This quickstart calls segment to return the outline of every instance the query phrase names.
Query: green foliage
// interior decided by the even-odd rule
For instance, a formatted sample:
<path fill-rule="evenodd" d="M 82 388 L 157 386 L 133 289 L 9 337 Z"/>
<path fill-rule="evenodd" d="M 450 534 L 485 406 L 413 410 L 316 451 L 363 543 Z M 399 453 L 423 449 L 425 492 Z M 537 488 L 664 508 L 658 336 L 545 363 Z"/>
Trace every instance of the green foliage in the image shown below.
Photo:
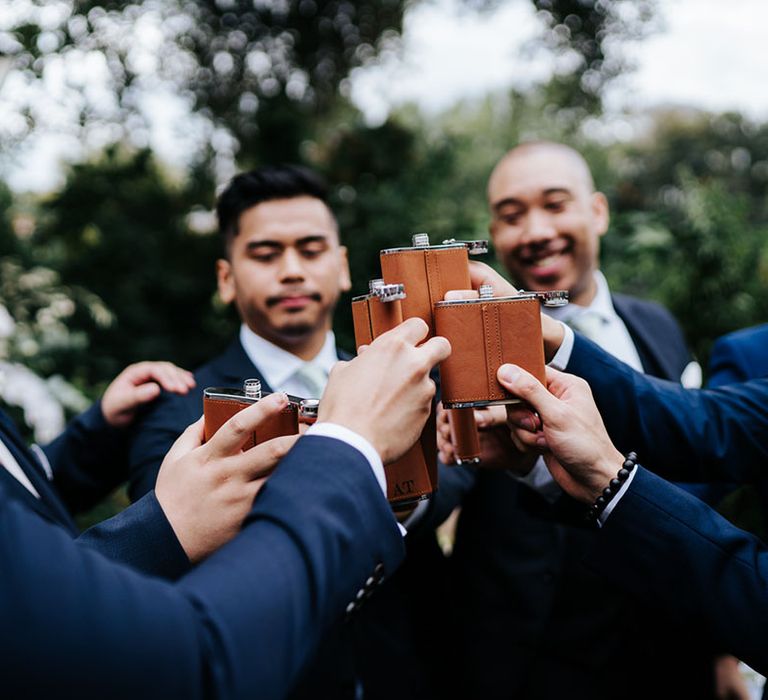
<path fill-rule="evenodd" d="M 706 358 L 713 340 L 724 333 L 768 319 L 768 277 L 766 273 L 768 257 L 768 222 L 751 222 L 747 196 L 730 194 L 722 182 L 702 183 L 684 174 L 674 198 L 667 197 L 668 203 L 661 201 L 654 213 L 634 212 L 620 216 L 614 227 L 614 235 L 606 239 L 604 268 L 612 281 L 629 292 L 655 298 L 667 306 L 680 321 L 692 346 L 700 358 Z"/>
<path fill-rule="evenodd" d="M 546 87 L 548 99 L 562 110 L 564 116 L 576 122 L 588 115 L 599 113 L 602 108 L 602 96 L 607 84 L 621 76 L 629 68 L 624 55 L 617 49 L 624 41 L 641 39 L 651 30 L 656 6 L 655 0 L 615 0 L 608 2 L 601 0 L 532 0 L 540 17 L 550 29 L 543 37 L 543 42 L 562 57 L 564 66 L 556 73 Z"/>
<path fill-rule="evenodd" d="M 698 112 L 659 112 L 648 137 L 614 149 L 609 158 L 614 175 L 608 179 L 614 217 L 610 235 L 604 239 L 604 268 L 613 284 L 626 291 L 655 298 L 669 308 L 681 322 L 688 339 L 699 358 L 706 361 L 713 339 L 727 332 L 768 320 L 768 213 L 765 196 L 768 179 L 768 128 L 733 114 L 712 115 Z"/>
<path fill-rule="evenodd" d="M 160 173 L 148 151 L 125 155 L 110 149 L 101 160 L 73 167 L 65 187 L 42 205 L 42 215 L 33 242 L 45 263 L 58 271 L 64 284 L 79 283 L 97 295 L 115 315 L 115 323 L 101 327 L 85 314 L 76 312 L 71 321 L 72 327 L 84 329 L 90 340 L 87 355 L 65 359 L 63 372 L 92 386 L 113 377 L 128 363 L 143 359 L 172 359 L 186 366 L 194 366 L 221 348 L 221 336 L 233 329 L 232 321 L 220 314 L 214 303 L 215 280 L 214 263 L 221 249 L 217 235 L 192 233 L 187 226 L 187 215 L 198 202 L 194 196 L 202 187 L 194 182 L 188 186 L 171 186 Z M 206 187 L 209 199 L 214 188 L 209 180 Z"/>
<path fill-rule="evenodd" d="M 88 95 L 87 83 L 75 79 L 68 87 L 71 100 L 79 102 L 83 128 L 107 122 L 127 137 L 146 127 L 141 105 L 141 91 L 167 84 L 188 101 L 195 113 L 228 130 L 239 142 L 243 153 L 254 162 L 298 159 L 300 146 L 317 116 L 333 107 L 341 85 L 352 69 L 376 58 L 382 48 L 392 46 L 401 31 L 405 1 L 397 0 L 347 2 L 339 0 L 286 0 L 282 2 L 253 2 L 249 0 L 146 0 L 137 3 L 124 0 L 82 0 L 42 4 L 34 0 L 20 0 L 11 26 L 0 26 L 0 44 L 15 57 L 15 69 L 23 73 L 28 83 L 41 82 L 62 56 L 79 60 L 97 57 L 107 73 L 107 88 L 116 100 L 112 109 Z M 24 107 L 30 131 L 46 116 L 31 103 Z M 147 40 L 147 30 L 156 38 Z"/>

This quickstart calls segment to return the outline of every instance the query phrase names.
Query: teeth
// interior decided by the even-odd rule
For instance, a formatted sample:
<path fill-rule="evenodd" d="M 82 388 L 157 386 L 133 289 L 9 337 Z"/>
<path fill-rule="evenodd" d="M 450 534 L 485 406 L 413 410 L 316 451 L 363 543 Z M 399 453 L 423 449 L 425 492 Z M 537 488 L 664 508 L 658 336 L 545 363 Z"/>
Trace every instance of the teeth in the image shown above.
<path fill-rule="evenodd" d="M 557 260 L 560 254 L 554 254 L 544 258 L 534 261 L 534 266 L 539 267 L 545 267 L 549 265 L 554 264 Z"/>

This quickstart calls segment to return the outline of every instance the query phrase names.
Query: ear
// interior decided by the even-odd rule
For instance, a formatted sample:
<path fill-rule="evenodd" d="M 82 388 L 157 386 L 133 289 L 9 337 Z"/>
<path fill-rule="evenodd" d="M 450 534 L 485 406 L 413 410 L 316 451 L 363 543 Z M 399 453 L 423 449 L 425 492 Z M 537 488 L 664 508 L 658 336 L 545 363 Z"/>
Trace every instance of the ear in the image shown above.
<path fill-rule="evenodd" d="M 230 304 L 235 298 L 235 286 L 231 262 L 225 259 L 218 259 L 216 262 L 216 271 L 219 296 L 224 304 Z"/>
<path fill-rule="evenodd" d="M 609 206 L 606 196 L 600 192 L 596 192 L 592 194 L 591 203 L 592 211 L 598 236 L 602 236 L 607 232 L 610 220 Z"/>
<path fill-rule="evenodd" d="M 339 284 L 339 289 L 343 292 L 348 292 L 351 288 L 351 276 L 349 267 L 347 247 L 345 246 L 339 246 L 339 249 L 338 253 L 340 257 Z"/>

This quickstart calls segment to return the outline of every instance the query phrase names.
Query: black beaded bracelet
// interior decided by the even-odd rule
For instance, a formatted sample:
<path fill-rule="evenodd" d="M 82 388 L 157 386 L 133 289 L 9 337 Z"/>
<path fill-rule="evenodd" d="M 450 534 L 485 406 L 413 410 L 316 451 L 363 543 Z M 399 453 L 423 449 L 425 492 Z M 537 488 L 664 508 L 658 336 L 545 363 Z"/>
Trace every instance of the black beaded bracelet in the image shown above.
<path fill-rule="evenodd" d="M 624 462 L 616 477 L 610 480 L 609 484 L 598 497 L 588 511 L 586 515 L 587 522 L 591 523 L 595 523 L 603 512 L 609 503 L 616 495 L 627 480 L 637 464 L 637 456 L 635 452 L 628 453 Z"/>

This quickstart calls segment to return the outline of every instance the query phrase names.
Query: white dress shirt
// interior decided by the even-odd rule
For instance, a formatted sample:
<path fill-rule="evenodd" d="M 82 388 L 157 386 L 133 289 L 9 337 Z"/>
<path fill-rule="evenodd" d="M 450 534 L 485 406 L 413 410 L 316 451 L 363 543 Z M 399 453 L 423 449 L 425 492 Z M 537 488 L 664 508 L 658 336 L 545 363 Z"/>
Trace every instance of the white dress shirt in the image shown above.
<path fill-rule="evenodd" d="M 13 476 L 31 493 L 38 499 L 41 497 L 6 445 L 0 439 L 0 464 Z"/>
<path fill-rule="evenodd" d="M 591 332 L 587 334 L 591 340 L 615 357 L 638 371 L 643 371 L 641 360 L 627 327 L 615 311 L 606 279 L 600 271 L 595 271 L 594 276 L 596 287 L 596 295 L 588 307 L 572 304 L 554 308 L 543 307 L 544 313 L 555 319 L 568 324 L 572 322 L 578 325 L 580 317 L 590 316 L 596 321 L 590 324 Z"/>
<path fill-rule="evenodd" d="M 254 365 L 258 368 L 268 385 L 275 391 L 281 391 L 295 396 L 312 397 L 315 388 L 307 386 L 296 374 L 306 363 L 301 358 L 261 337 L 243 324 L 240 330 L 240 340 L 246 354 Z M 319 353 L 311 360 L 312 364 L 324 371 L 326 379 L 333 365 L 339 360 L 333 332 L 329 331 L 326 335 L 325 341 Z"/>

